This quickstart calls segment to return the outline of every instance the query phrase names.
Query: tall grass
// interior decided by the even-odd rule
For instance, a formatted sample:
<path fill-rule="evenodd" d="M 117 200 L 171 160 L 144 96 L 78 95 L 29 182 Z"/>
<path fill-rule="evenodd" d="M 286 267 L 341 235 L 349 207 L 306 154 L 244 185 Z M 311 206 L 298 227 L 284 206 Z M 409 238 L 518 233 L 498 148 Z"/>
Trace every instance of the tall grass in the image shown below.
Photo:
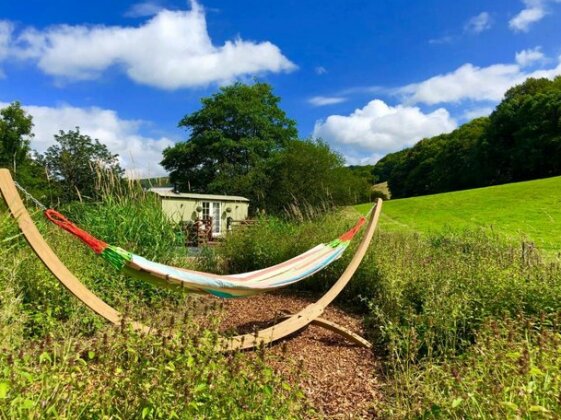
<path fill-rule="evenodd" d="M 111 173 L 99 172 L 96 185 L 100 199 L 93 203 L 76 202 L 66 206 L 63 210 L 68 217 L 83 228 L 106 242 L 143 255 L 148 258 L 163 261 L 168 261 L 177 256 L 185 256 L 185 239 L 181 230 L 177 225 L 172 224 L 162 211 L 160 201 L 157 195 L 144 190 L 139 182 L 134 180 L 122 181 Z"/>

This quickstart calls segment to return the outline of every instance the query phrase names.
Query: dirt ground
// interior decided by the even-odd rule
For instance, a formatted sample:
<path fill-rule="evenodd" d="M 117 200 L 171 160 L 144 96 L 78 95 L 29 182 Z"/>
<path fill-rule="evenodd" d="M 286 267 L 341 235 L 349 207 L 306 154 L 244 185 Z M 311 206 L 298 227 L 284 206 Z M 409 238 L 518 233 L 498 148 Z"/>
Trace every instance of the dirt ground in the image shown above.
<path fill-rule="evenodd" d="M 275 367 L 292 379 L 299 382 L 314 409 L 322 415 L 331 418 L 371 418 L 376 416 L 371 403 L 380 397 L 380 364 L 372 350 L 359 347 L 337 334 L 315 325 L 312 325 L 298 333 L 269 347 L 266 351 L 273 355 L 287 355 L 291 360 L 296 361 L 301 371 L 298 375 L 294 376 L 294 367 L 284 363 L 276 363 Z M 281 294 L 265 294 L 243 299 L 224 300 L 224 318 L 220 328 L 224 331 L 235 331 L 239 333 L 251 332 L 269 325 L 272 320 L 279 319 L 283 312 L 295 313 L 316 300 L 312 296 L 305 294 Z M 322 318 L 335 322 L 357 333 L 362 334 L 361 318 L 345 312 L 331 304 L 326 310 Z"/>

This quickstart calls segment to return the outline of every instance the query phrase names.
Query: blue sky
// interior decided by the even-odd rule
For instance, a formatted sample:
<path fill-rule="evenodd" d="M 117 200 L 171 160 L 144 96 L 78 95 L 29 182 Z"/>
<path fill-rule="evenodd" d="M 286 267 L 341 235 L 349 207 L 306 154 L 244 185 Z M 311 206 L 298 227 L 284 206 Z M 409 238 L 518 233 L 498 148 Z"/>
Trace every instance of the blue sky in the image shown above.
<path fill-rule="evenodd" d="M 130 176 L 162 175 L 163 169 L 159 165 L 162 149 L 186 138 L 186 132 L 177 128 L 178 120 L 199 108 L 200 98 L 216 92 L 220 86 L 237 81 L 263 80 L 271 84 L 288 116 L 296 120 L 301 137 L 317 136 L 325 139 L 352 164 L 372 163 L 386 154 L 411 145 L 423 137 L 450 131 L 473 117 L 489 114 L 507 89 L 529 77 L 552 77 L 561 74 L 561 0 L 446 1 L 442 0 L 377 2 L 364 0 L 284 1 L 267 2 L 254 0 L 190 2 L 167 0 L 140 2 L 114 1 L 78 2 L 55 0 L 0 3 L 0 107 L 17 99 L 35 119 L 33 147 L 42 153 L 53 141 L 53 134 L 79 126 L 83 132 L 100 139 L 119 155 Z"/>

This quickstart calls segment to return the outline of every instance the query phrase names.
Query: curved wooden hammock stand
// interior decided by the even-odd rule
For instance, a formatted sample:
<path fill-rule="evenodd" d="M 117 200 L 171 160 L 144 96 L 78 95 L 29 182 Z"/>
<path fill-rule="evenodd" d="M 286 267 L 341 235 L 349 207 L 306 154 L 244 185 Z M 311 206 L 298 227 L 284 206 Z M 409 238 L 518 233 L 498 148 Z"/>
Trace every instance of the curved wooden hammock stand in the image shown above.
<path fill-rule="evenodd" d="M 382 205 L 382 200 L 378 199 L 374 210 L 371 215 L 363 237 L 350 263 L 337 281 L 317 302 L 310 304 L 296 314 L 288 315 L 281 321 L 270 327 L 261 330 L 253 334 L 245 334 L 232 337 L 222 337 L 218 342 L 218 350 L 225 351 L 248 349 L 268 344 L 288 336 L 302 329 L 312 323 L 321 326 L 339 334 L 361 346 L 370 348 L 371 344 L 363 338 L 343 327 L 327 320 L 320 318 L 325 309 L 341 292 L 353 276 L 362 260 L 370 244 L 380 216 Z M 0 169 L 0 191 L 12 215 L 16 220 L 24 236 L 38 257 L 57 279 L 77 298 L 92 310 L 113 324 L 120 325 L 122 318 L 121 314 L 98 297 L 78 280 L 60 260 L 47 243 L 38 230 L 20 198 L 10 173 L 7 169 Z M 129 323 L 133 329 L 150 334 L 152 329 L 140 323 L 134 321 Z"/>

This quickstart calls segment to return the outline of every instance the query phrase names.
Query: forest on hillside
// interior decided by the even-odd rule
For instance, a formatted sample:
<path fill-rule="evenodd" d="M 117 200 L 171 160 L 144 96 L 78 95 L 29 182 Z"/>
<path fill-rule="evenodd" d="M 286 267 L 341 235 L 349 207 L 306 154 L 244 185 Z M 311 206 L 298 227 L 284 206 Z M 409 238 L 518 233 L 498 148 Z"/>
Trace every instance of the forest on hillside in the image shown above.
<path fill-rule="evenodd" d="M 507 91 L 502 101 L 490 116 L 475 119 L 448 133 L 421 140 L 412 147 L 387 155 L 376 164 L 372 171 L 376 182 L 388 182 L 393 198 L 414 196 L 480 187 L 561 175 L 561 76 L 552 80 L 531 78 Z"/>

